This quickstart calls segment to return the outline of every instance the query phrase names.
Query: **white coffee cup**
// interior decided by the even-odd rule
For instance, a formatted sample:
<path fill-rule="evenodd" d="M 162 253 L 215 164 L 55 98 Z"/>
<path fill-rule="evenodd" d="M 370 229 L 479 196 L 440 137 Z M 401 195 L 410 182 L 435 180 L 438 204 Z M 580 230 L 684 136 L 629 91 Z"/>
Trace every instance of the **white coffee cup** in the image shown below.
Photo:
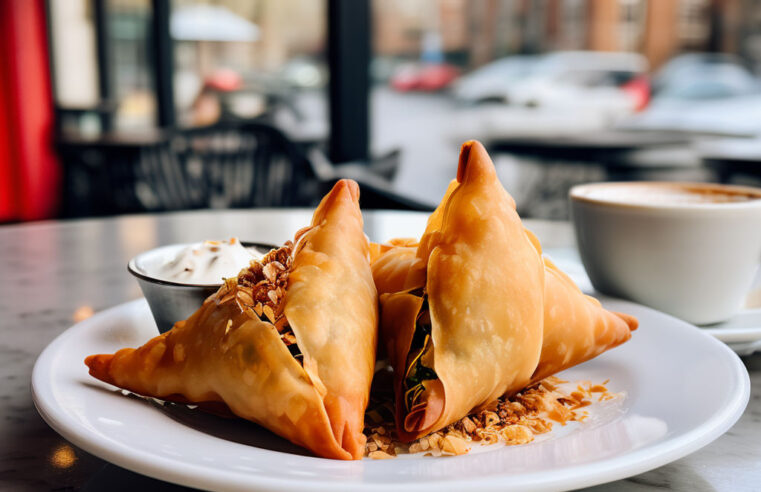
<path fill-rule="evenodd" d="M 695 324 L 710 324 L 725 320 L 740 310 L 761 262 L 761 188 L 695 183 L 638 182 L 634 183 L 598 183 L 576 186 L 570 190 L 571 212 L 582 261 L 595 289 L 607 294 L 630 299 L 666 312 Z"/>

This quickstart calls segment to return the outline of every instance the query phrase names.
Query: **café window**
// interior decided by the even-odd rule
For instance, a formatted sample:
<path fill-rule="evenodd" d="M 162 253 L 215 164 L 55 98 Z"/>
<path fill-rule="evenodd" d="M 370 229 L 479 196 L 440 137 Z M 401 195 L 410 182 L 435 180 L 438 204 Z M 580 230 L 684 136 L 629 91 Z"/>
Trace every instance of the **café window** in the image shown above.
<path fill-rule="evenodd" d="M 208 125 L 223 117 L 254 118 L 268 111 L 287 121 L 309 119 L 324 127 L 326 115 L 324 92 L 328 77 L 325 56 L 326 28 L 326 2 L 301 0 L 216 1 L 172 0 L 168 4 L 169 49 L 173 60 L 173 70 L 169 71 L 174 119 L 181 126 Z M 163 40 L 155 38 L 152 23 L 157 21 L 154 2 L 147 0 L 108 0 L 101 2 L 82 0 L 50 0 L 50 28 L 55 94 L 59 128 L 65 131 L 95 135 L 108 131 L 138 131 L 156 127 L 159 122 L 157 92 L 161 68 L 157 53 Z"/>

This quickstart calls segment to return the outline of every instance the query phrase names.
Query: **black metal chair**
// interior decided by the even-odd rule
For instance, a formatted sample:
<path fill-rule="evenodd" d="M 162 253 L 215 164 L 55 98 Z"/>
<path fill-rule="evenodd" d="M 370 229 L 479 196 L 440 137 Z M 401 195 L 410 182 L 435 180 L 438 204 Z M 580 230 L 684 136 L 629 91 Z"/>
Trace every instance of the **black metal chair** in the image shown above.
<path fill-rule="evenodd" d="M 320 184 L 320 195 L 324 195 L 339 179 L 353 179 L 359 184 L 360 192 L 360 204 L 363 209 L 380 209 L 426 211 L 432 211 L 436 205 L 419 201 L 414 197 L 403 195 L 394 190 L 392 180 L 398 166 L 399 152 L 395 151 L 370 162 L 360 161 L 338 164 L 332 164 L 320 149 L 314 148 L 309 151 L 308 160 Z"/>
<path fill-rule="evenodd" d="M 257 121 L 226 121 L 207 127 L 161 131 L 142 138 L 107 137 L 96 140 L 64 140 L 60 146 L 65 165 L 64 180 L 64 216 L 75 217 L 210 208 L 297 207 L 315 205 L 323 194 L 339 179 L 350 178 L 359 182 L 362 208 L 377 208 L 431 210 L 431 205 L 394 193 L 391 181 L 398 162 L 398 153 L 392 153 L 372 163 L 358 162 L 336 165 L 331 164 L 316 145 L 306 149 L 290 140 L 276 127 Z"/>
<path fill-rule="evenodd" d="M 165 184 L 175 184 L 174 190 L 156 183 L 156 189 L 163 192 L 171 198 L 170 203 L 179 203 L 181 208 L 225 208 L 303 206 L 311 204 L 316 187 L 316 177 L 301 150 L 274 127 L 258 122 L 227 123 L 209 127 L 180 130 L 174 133 L 156 155 L 146 157 L 144 162 L 156 177 L 166 172 Z"/>
<path fill-rule="evenodd" d="M 274 127 L 258 122 L 227 122 L 214 126 L 158 132 L 147 138 L 106 138 L 95 140 L 64 140 L 60 146 L 64 165 L 64 216 L 77 216 L 209 208 L 307 206 L 311 204 L 319 188 L 316 177 L 301 150 Z"/>

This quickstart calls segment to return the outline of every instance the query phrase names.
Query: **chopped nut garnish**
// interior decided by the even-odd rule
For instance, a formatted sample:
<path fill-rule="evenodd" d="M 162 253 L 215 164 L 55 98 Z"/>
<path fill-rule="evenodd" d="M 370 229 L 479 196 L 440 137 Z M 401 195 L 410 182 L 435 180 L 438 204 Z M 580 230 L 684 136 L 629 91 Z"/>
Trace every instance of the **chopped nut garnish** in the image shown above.
<path fill-rule="evenodd" d="M 365 434 L 368 438 L 365 454 L 371 458 L 381 457 L 380 453 L 388 454 L 387 458 L 403 453 L 422 453 L 426 456 L 461 455 L 468 453 L 473 443 L 516 445 L 532 442 L 536 436 L 550 432 L 554 423 L 565 424 L 572 421 L 581 422 L 587 418 L 587 412 L 580 409 L 592 404 L 592 398 L 601 401 L 616 398 L 615 394 L 610 394 L 604 384 L 594 385 L 586 381 L 579 384 L 574 392 L 566 392 L 559 386 L 568 383 L 555 377 L 549 377 L 509 398 L 500 398 L 479 412 L 469 415 L 439 431 L 405 444 L 398 441 L 392 415 L 384 410 L 389 404 L 371 396 L 372 406 L 367 410 Z"/>
<path fill-rule="evenodd" d="M 376 450 L 369 453 L 368 456 L 372 459 L 389 459 L 394 457 L 394 456 L 384 451 L 380 450 Z"/>
<path fill-rule="evenodd" d="M 238 290 L 237 295 L 238 299 L 244 304 L 249 306 L 254 304 L 254 302 L 252 297 L 249 293 L 244 290 Z"/>
<path fill-rule="evenodd" d="M 472 420 L 468 417 L 464 417 L 460 422 L 464 431 L 469 434 L 473 432 L 474 431 L 476 427 Z"/>
<path fill-rule="evenodd" d="M 278 297 L 275 290 L 270 290 L 267 294 L 269 299 L 271 300 L 273 304 L 277 304 L 278 300 Z"/>
<path fill-rule="evenodd" d="M 269 252 L 259 261 L 254 260 L 235 277 L 225 279 L 225 283 L 212 297 L 218 305 L 223 304 L 235 299 L 239 309 L 250 317 L 271 323 L 280 334 L 282 340 L 296 359 L 301 362 L 303 357 L 298 347 L 296 338 L 283 312 L 282 303 L 292 262 L 293 246 L 292 242 L 287 242 L 283 247 Z M 226 333 L 230 331 L 230 326 L 226 326 Z"/>
<path fill-rule="evenodd" d="M 469 451 L 469 447 L 464 439 L 452 435 L 448 435 L 439 440 L 439 445 L 443 453 L 447 454 L 456 455 L 460 455 L 465 454 Z"/>

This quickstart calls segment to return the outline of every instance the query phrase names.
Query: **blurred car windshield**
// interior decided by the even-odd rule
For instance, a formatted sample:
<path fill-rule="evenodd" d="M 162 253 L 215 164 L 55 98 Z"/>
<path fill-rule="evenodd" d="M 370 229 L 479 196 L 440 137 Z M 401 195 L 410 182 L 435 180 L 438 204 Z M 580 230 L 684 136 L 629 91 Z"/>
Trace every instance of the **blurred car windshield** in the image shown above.
<path fill-rule="evenodd" d="M 454 89 L 454 94 L 456 98 L 466 101 L 472 101 L 477 102 L 492 99 L 499 99 L 504 89 L 509 85 L 530 75 L 536 66 L 540 57 L 532 56 L 508 56 L 483 66 L 460 78 L 456 83 Z"/>
<path fill-rule="evenodd" d="M 641 55 L 630 53 L 611 53 L 576 51 L 548 53 L 537 66 L 535 72 L 539 74 L 558 74 L 567 72 L 571 70 L 579 71 L 621 73 L 641 73 L 647 70 L 648 66 L 646 59 Z"/>
<path fill-rule="evenodd" d="M 577 51 L 567 51 L 550 53 L 540 58 L 533 68 L 530 75 L 522 83 L 524 92 L 530 86 L 538 84 L 569 87 L 588 88 L 619 87 L 645 73 L 648 65 L 646 59 L 640 55 L 631 53 L 608 53 Z"/>
<path fill-rule="evenodd" d="M 482 67 L 470 73 L 465 79 L 472 79 L 482 77 L 519 78 L 524 76 L 530 73 L 532 69 L 536 64 L 538 58 L 533 56 L 511 56 L 497 60 Z"/>
<path fill-rule="evenodd" d="M 710 64 L 686 66 L 674 72 L 664 81 L 662 80 L 657 92 L 657 99 L 687 99 L 692 100 L 728 98 L 751 94 L 758 91 L 758 85 L 754 78 L 747 70 L 740 66 L 728 63 Z"/>

